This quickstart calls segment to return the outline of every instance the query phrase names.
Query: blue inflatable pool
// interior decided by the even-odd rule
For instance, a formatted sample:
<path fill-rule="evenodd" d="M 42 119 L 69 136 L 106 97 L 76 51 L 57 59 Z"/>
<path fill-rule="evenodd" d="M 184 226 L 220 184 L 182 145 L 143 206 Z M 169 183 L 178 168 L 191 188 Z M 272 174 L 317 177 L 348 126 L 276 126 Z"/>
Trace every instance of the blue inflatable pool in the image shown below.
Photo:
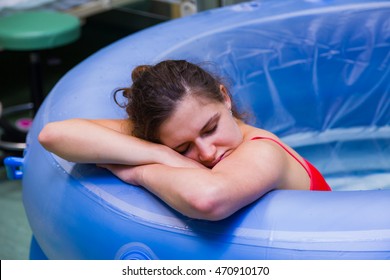
<path fill-rule="evenodd" d="M 97 52 L 66 74 L 54 88 L 40 109 L 29 134 L 23 169 L 23 197 L 25 209 L 34 235 L 30 258 L 46 257 L 50 259 L 390 259 L 390 1 L 281 1 L 271 0 L 245 3 L 200 13 L 193 16 L 171 21 L 127 37 Z M 46 123 L 71 118 L 123 118 L 125 113 L 113 102 L 112 93 L 115 88 L 128 85 L 132 68 L 139 64 L 152 63 L 168 59 L 188 59 L 194 62 L 211 61 L 212 69 L 230 78 L 234 97 L 240 108 L 251 113 L 254 124 L 273 131 L 319 168 L 333 188 L 334 192 L 274 191 L 225 220 L 214 222 L 190 219 L 176 212 L 142 188 L 126 185 L 109 173 L 90 165 L 73 164 L 46 152 L 37 141 L 37 135 Z"/>

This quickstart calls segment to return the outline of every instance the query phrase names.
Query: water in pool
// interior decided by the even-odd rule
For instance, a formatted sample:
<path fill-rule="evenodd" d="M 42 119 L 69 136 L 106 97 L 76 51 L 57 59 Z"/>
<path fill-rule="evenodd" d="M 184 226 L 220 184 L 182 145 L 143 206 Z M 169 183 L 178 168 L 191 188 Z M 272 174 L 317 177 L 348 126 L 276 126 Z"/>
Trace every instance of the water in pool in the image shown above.
<path fill-rule="evenodd" d="M 295 150 L 314 164 L 322 173 L 333 190 L 338 191 L 390 189 L 390 135 L 381 133 L 369 133 L 363 132 L 357 133 L 349 133 L 345 131 L 347 133 L 340 133 L 340 137 L 325 137 L 322 135 L 312 136 L 310 140 L 306 137 L 306 142 L 296 140 L 296 145 L 292 144 Z M 289 136 L 288 139 L 299 138 L 299 136 Z"/>

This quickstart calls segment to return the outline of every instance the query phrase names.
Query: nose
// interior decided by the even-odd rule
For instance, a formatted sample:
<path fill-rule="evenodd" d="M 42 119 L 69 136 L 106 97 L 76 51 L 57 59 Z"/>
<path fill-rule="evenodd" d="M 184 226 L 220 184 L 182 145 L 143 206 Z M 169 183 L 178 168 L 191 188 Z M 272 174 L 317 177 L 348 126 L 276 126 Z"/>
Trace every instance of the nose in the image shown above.
<path fill-rule="evenodd" d="M 216 149 L 215 145 L 214 145 L 211 143 L 202 139 L 202 140 L 196 142 L 198 153 L 198 157 L 201 162 L 211 162 L 215 160 Z"/>

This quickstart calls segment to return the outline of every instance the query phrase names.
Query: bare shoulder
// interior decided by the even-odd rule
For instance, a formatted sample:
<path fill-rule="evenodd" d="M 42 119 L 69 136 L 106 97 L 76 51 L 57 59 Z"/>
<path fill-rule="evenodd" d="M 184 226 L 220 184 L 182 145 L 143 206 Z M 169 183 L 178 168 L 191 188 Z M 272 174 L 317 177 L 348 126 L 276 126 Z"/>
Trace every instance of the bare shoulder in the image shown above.
<path fill-rule="evenodd" d="M 213 171 L 223 173 L 226 179 L 233 183 L 243 186 L 248 190 L 252 189 L 257 191 L 266 192 L 273 189 L 281 187 L 285 182 L 286 177 L 285 177 L 288 166 L 286 155 L 275 142 L 268 141 L 243 141 L 243 143 L 213 168 Z"/>
<path fill-rule="evenodd" d="M 273 141 L 256 141 L 251 139 L 258 137 L 270 138 L 275 140 L 278 142 L 282 141 L 274 134 L 268 131 L 248 125 L 244 124 L 240 126 L 243 133 L 243 140 L 241 144 L 233 151 L 232 150 L 228 157 L 226 157 L 226 163 L 232 162 L 232 164 L 237 165 L 242 164 L 246 168 L 250 165 L 257 165 L 264 166 L 264 164 L 277 168 L 285 160 L 285 154 L 283 150 L 278 144 Z"/>
<path fill-rule="evenodd" d="M 242 161 L 243 164 L 247 166 L 248 162 L 257 167 L 264 167 L 265 164 L 270 167 L 275 168 L 281 169 L 283 166 L 283 162 L 286 160 L 285 153 L 278 144 L 272 141 L 266 141 L 244 140 L 240 146 L 232 153 L 232 159 L 235 160 Z M 275 138 L 271 135 L 265 136 L 264 134 L 262 137 L 266 137 Z"/>
<path fill-rule="evenodd" d="M 292 148 L 286 144 L 276 135 L 268 131 L 249 126 L 246 129 L 244 136 L 244 140 L 242 144 L 242 151 L 252 157 L 253 162 L 251 166 L 256 166 L 264 172 L 269 172 L 270 176 L 274 178 L 281 178 L 283 182 L 282 188 L 293 189 L 307 189 L 310 185 L 310 179 L 304 166 L 305 164 L 304 159 Z M 265 163 L 268 166 L 262 167 Z"/>

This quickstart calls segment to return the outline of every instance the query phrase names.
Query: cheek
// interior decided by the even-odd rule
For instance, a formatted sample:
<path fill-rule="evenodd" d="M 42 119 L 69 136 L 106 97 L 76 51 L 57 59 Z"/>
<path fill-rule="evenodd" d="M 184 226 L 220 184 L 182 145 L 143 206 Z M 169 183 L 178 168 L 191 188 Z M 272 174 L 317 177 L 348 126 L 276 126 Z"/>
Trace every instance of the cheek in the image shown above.
<path fill-rule="evenodd" d="M 242 140 L 242 135 L 241 131 L 238 127 L 234 125 L 229 125 L 231 126 L 226 127 L 226 131 L 225 129 L 224 133 L 221 133 L 222 138 L 220 138 L 221 143 L 223 143 L 228 146 L 235 148 L 239 146 L 241 144 Z M 224 138 L 223 136 L 224 134 Z"/>
<path fill-rule="evenodd" d="M 229 143 L 230 147 L 235 148 L 236 148 L 240 145 L 242 141 L 241 137 L 237 136 L 239 135 L 234 135 L 231 139 L 231 141 Z"/>

